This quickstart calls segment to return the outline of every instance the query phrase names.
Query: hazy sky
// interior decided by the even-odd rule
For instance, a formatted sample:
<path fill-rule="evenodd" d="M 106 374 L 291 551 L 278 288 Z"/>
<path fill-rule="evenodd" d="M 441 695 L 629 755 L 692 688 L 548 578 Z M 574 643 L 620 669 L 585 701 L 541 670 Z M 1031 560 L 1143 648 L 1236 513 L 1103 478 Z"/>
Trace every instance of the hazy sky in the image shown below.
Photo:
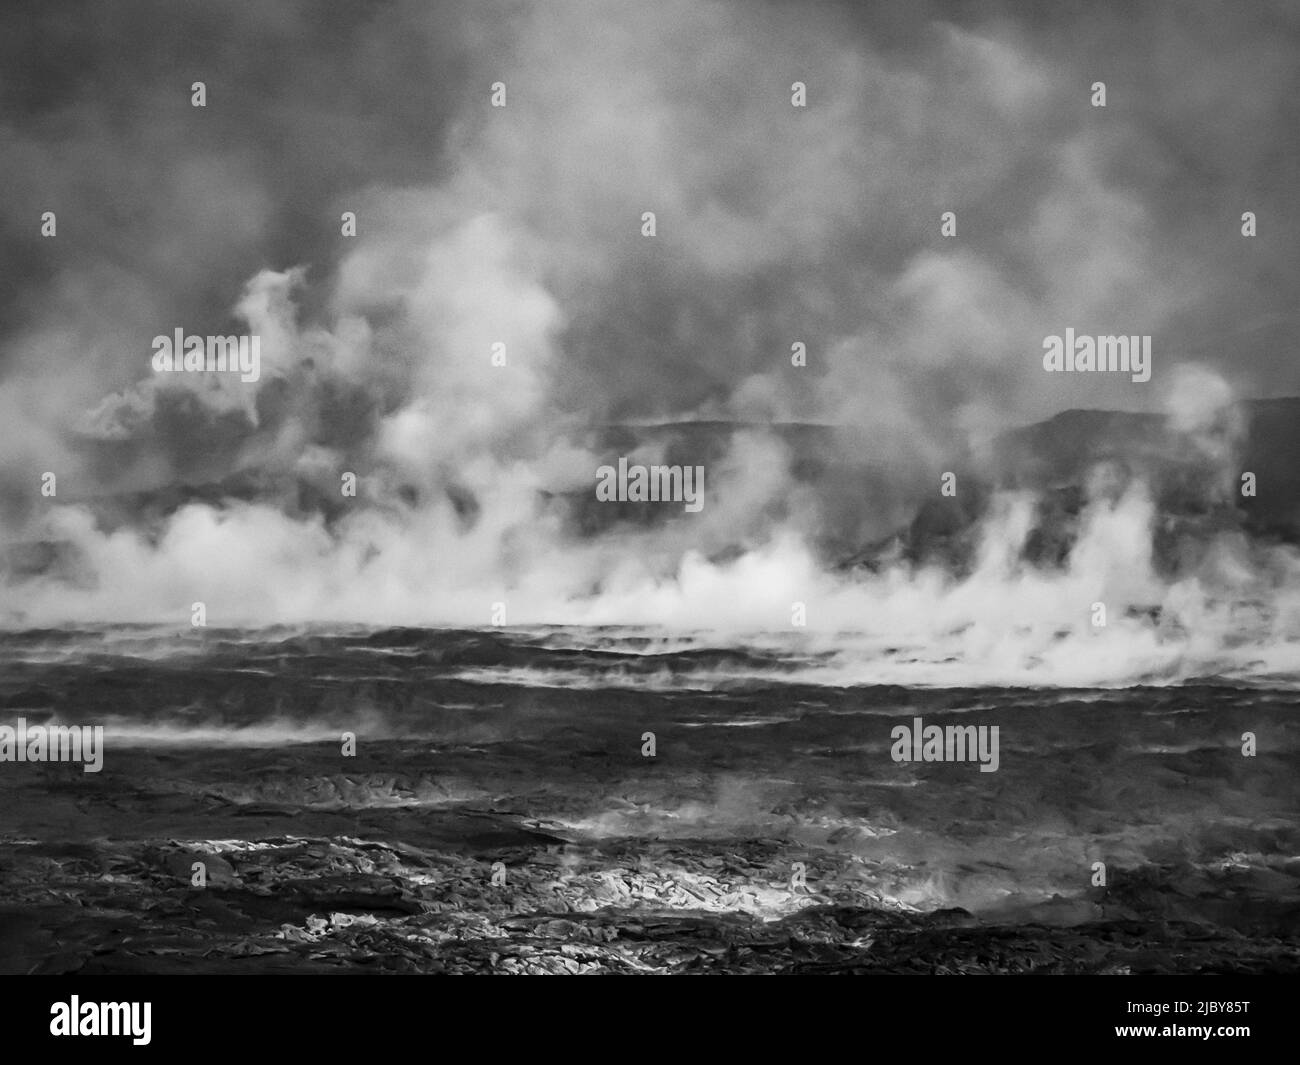
<path fill-rule="evenodd" d="M 854 426 L 888 454 L 947 447 L 969 431 L 1027 422 L 1073 406 L 1159 408 L 1183 363 L 1201 362 L 1243 396 L 1300 392 L 1293 349 L 1300 270 L 1294 197 L 1300 186 L 1300 8 L 1297 4 L 583 3 L 205 3 L 6 3 L 0 16 L 0 141 L 4 286 L 0 286 L 0 488 L 9 513 L 29 511 L 33 470 L 64 469 L 82 493 L 218 478 L 236 470 L 384 468 L 396 478 L 452 477 L 481 456 L 542 455 L 559 429 L 623 419 L 810 419 Z M 180 328 L 199 333 L 257 330 L 263 338 L 263 378 L 249 387 L 153 377 L 150 338 Z M 1064 331 L 1153 335 L 1153 380 L 1044 374 L 1042 339 Z M 507 342 L 510 367 L 494 372 L 487 360 L 492 342 Z M 341 211 L 358 212 L 358 237 L 340 236 Z M 808 344 L 808 367 L 789 365 L 794 340 Z M 807 108 L 791 107 L 791 82 L 807 83 Z M 957 237 L 940 236 L 940 214 L 957 212 Z M 1240 235 L 1244 210 L 1257 212 L 1258 237 Z M 206 82 L 207 107 L 191 107 L 191 82 Z M 641 236 L 641 212 L 656 212 L 658 236 Z M 39 235 L 45 210 L 57 212 L 57 237 Z M 1106 82 L 1107 107 L 1089 105 L 1093 82 Z M 489 106 L 495 81 L 507 84 L 507 107 Z"/>

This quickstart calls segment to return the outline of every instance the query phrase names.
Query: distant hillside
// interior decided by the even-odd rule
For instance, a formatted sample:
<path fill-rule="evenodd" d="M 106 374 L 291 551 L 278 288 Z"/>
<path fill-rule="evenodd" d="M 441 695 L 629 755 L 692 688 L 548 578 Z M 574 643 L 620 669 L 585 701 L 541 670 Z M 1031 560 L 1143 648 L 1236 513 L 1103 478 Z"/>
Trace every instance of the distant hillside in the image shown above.
<path fill-rule="evenodd" d="M 623 455 L 644 462 L 706 466 L 706 500 L 713 497 L 738 434 L 750 432 L 781 443 L 779 463 L 817 499 L 819 547 L 838 566 L 877 568 L 894 560 L 939 563 L 959 572 L 971 562 L 980 522 L 995 489 L 1032 490 L 1040 498 L 1040 519 L 1025 552 L 1032 562 L 1049 565 L 1063 560 L 1072 546 L 1092 477 L 1116 492 L 1137 477 L 1150 486 L 1160 514 L 1156 554 L 1172 563 L 1192 557 L 1217 534 L 1236 532 L 1252 538 L 1300 544 L 1300 398 L 1242 402 L 1229 413 L 1241 432 L 1216 431 L 1199 437 L 1176 432 L 1164 416 L 1076 409 L 996 437 L 979 455 L 952 455 L 936 468 L 934 456 L 872 452 L 870 427 L 839 427 L 800 423 L 771 425 L 713 421 L 607 426 L 588 431 L 579 442 L 589 453 L 612 465 Z M 261 500 L 297 518 L 318 515 L 329 525 L 351 509 L 332 483 L 250 472 L 207 483 L 171 486 L 157 491 L 68 499 L 91 508 L 105 530 L 126 525 L 156 527 L 183 504 L 199 502 L 214 506 Z M 543 494 L 543 503 L 578 537 L 690 519 L 680 508 L 597 501 L 593 468 L 591 487 Z M 75 550 L 67 543 L 29 542 L 0 546 L 0 577 L 17 580 L 44 573 L 75 581 L 87 579 Z M 472 485 L 449 485 L 443 490 L 470 534 L 479 511 Z M 793 503 L 779 496 L 769 502 L 755 527 L 784 522 Z M 939 471 L 957 471 L 959 488 L 956 498 L 939 496 Z M 1240 474 L 1255 473 L 1258 494 L 1249 499 L 1240 494 Z M 415 488 L 398 488 L 397 495 L 407 506 L 424 503 Z M 748 546 L 738 531 L 734 549 Z"/>
<path fill-rule="evenodd" d="M 940 563 L 959 570 L 967 564 L 976 545 L 977 524 L 994 489 L 1024 489 L 1036 493 L 1041 501 L 1040 520 L 1028 543 L 1029 560 L 1046 564 L 1062 561 L 1073 544 L 1078 518 L 1087 501 L 1090 478 L 1115 493 L 1138 478 L 1150 487 L 1161 519 L 1156 536 L 1156 557 L 1170 565 L 1196 554 L 1212 537 L 1232 530 L 1253 538 L 1300 544 L 1300 397 L 1242 402 L 1229 412 L 1229 419 L 1201 434 L 1179 433 L 1165 416 L 1076 409 L 998 436 L 978 463 L 975 482 L 963 481 L 956 497 L 927 499 L 908 526 L 850 556 L 844 565 L 876 568 L 893 558 Z M 1242 473 L 1255 474 L 1256 496 L 1241 495 Z"/>

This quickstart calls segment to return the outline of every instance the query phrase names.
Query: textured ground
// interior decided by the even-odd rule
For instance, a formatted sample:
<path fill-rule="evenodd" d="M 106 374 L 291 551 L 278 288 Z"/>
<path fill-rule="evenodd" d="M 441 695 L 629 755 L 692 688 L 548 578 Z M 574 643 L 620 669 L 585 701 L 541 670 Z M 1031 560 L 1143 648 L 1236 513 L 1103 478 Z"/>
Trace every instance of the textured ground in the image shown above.
<path fill-rule="evenodd" d="M 304 779 L 299 804 L 242 796 L 235 802 L 213 789 L 174 790 L 163 776 L 118 795 L 110 782 L 56 768 L 3 795 L 11 821 L 18 801 L 26 827 L 43 826 L 44 841 L 27 832 L 9 834 L 0 845 L 0 967 L 5 972 L 242 971 L 546 972 L 841 971 L 912 972 L 1271 972 L 1300 970 L 1300 862 L 1285 859 L 1215 867 L 1181 861 L 1109 870 L 1110 887 L 1092 888 L 1080 868 L 1078 890 L 969 911 L 922 897 L 915 885 L 945 881 L 948 867 L 936 860 L 900 861 L 863 844 L 888 840 L 794 814 L 772 818 L 765 835 L 594 835 L 486 806 L 446 801 L 432 776 L 353 775 Z M 231 773 L 263 780 L 284 753 L 225 751 Z M 140 752 L 133 758 L 177 766 L 193 754 Z M 629 825 L 655 816 L 624 800 Z M 966 892 L 994 875 L 971 865 Z M 195 861 L 205 865 L 206 887 L 191 886 Z M 803 863 L 807 886 L 791 885 L 797 862 Z M 474 752 L 449 752 L 442 760 L 475 759 Z"/>
<path fill-rule="evenodd" d="M 392 654 L 391 643 L 429 638 L 399 633 L 375 648 L 296 642 L 235 651 L 216 644 L 189 658 L 148 661 L 141 656 L 11 655 L 0 679 L 0 716 L 109 722 L 104 771 L 87 775 L 76 765 L 0 764 L 0 971 L 787 972 L 1271 972 L 1300 970 L 1300 783 L 1295 772 L 1300 731 L 1295 694 L 1217 685 L 1101 691 L 842 689 L 773 683 L 704 691 L 650 684 L 566 689 L 448 675 L 501 651 L 462 640 L 460 660 Z M 889 759 L 890 726 L 916 715 L 931 723 L 997 724 L 1001 731 L 1001 769 L 984 775 L 972 764 L 898 764 Z M 1246 729 L 1259 734 L 1259 755 L 1242 758 L 1239 738 Z M 338 738 L 349 727 L 359 736 L 356 757 L 343 757 Z M 656 757 L 641 756 L 642 732 L 657 734 Z M 591 668 L 568 651 L 557 656 L 564 669 Z M 206 887 L 191 885 L 193 862 L 205 863 Z M 1107 885 L 1092 884 L 1095 861 L 1106 862 Z"/>

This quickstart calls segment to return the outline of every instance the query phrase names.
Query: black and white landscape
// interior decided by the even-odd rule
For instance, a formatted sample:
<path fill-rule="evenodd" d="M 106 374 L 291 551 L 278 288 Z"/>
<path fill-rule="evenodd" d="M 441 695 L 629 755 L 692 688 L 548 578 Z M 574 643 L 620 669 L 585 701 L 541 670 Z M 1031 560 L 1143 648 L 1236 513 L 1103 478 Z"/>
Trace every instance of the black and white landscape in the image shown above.
<path fill-rule="evenodd" d="M 1300 956 L 1300 370 L 1297 353 L 1300 10 L 1293 3 L 1095 3 L 495 2 L 17 3 L 0 15 L 0 973 L 1296 973 Z"/>

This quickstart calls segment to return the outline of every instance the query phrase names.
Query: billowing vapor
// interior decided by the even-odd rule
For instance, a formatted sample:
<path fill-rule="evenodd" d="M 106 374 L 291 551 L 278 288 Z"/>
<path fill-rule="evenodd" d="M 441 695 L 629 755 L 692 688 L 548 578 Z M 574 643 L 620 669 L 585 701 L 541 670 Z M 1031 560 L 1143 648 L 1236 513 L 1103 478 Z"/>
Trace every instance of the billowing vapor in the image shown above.
<path fill-rule="evenodd" d="M 501 603 L 505 625 L 652 626 L 794 647 L 817 683 L 1133 683 L 1215 674 L 1270 678 L 1298 670 L 1300 558 L 1284 543 L 1249 537 L 1237 523 L 1197 526 L 1195 550 L 1168 527 L 1164 476 L 1149 465 L 1090 460 L 1055 554 L 1040 548 L 1061 524 L 1051 478 L 1014 484 L 988 455 L 995 434 L 1073 407 L 1159 412 L 1164 433 L 1197 462 L 1197 496 L 1209 508 L 1232 508 L 1249 427 L 1237 397 L 1290 386 L 1265 353 L 1193 352 L 1188 303 L 1238 299 L 1233 263 L 1206 268 L 1197 232 L 1168 236 L 1158 205 L 1168 190 L 1137 181 L 1124 165 L 1146 133 L 1135 113 L 1103 126 L 1060 75 L 1060 39 L 934 16 L 906 50 L 865 32 L 837 6 L 569 3 L 506 11 L 487 4 L 437 16 L 400 4 L 387 28 L 355 27 L 366 46 L 404 37 L 458 55 L 427 151 L 373 160 L 348 143 L 311 194 L 312 226 L 337 233 L 341 212 L 356 212 L 358 234 L 296 250 L 257 245 L 259 230 L 284 223 L 283 175 L 242 170 L 194 144 L 139 239 L 153 245 L 181 210 L 223 188 L 161 262 L 65 267 L 22 327 L 3 338 L 0 503 L 6 542 L 58 544 L 60 564 L 10 578 L 1 607 L 7 625 L 132 621 L 189 625 L 192 603 L 205 603 L 209 626 L 361 624 L 487 626 Z M 634 518 L 595 502 L 596 469 L 619 460 L 705 466 L 704 509 Z M 1156 336 L 1155 372 L 1149 386 L 1112 373 L 1066 379 L 1041 371 L 1042 337 L 1066 329 Z M 149 339 L 176 329 L 260 336 L 261 379 L 151 371 Z M 957 470 L 960 558 L 887 544 L 939 496 L 941 473 Z M 1227 126 L 1204 149 L 1224 161 L 1250 154 Z M 365 72 L 373 90 L 410 95 L 421 83 Z M 1287 116 L 1285 98 L 1256 80 L 1262 113 Z M 314 117 L 303 101 L 289 115 L 303 138 Z M 957 212 L 958 240 L 939 237 L 939 215 Z M 790 107 L 792 82 L 808 84 L 809 107 Z M 57 496 L 38 495 L 42 472 L 58 474 Z M 676 425 L 721 424 L 707 440 Z M 506 84 L 507 106 L 488 103 L 495 81 Z M 807 345 L 807 366 L 791 364 L 794 343 Z M 46 142 L 10 131 L 32 153 Z M 1207 52 L 1218 27 L 1197 27 Z"/>

